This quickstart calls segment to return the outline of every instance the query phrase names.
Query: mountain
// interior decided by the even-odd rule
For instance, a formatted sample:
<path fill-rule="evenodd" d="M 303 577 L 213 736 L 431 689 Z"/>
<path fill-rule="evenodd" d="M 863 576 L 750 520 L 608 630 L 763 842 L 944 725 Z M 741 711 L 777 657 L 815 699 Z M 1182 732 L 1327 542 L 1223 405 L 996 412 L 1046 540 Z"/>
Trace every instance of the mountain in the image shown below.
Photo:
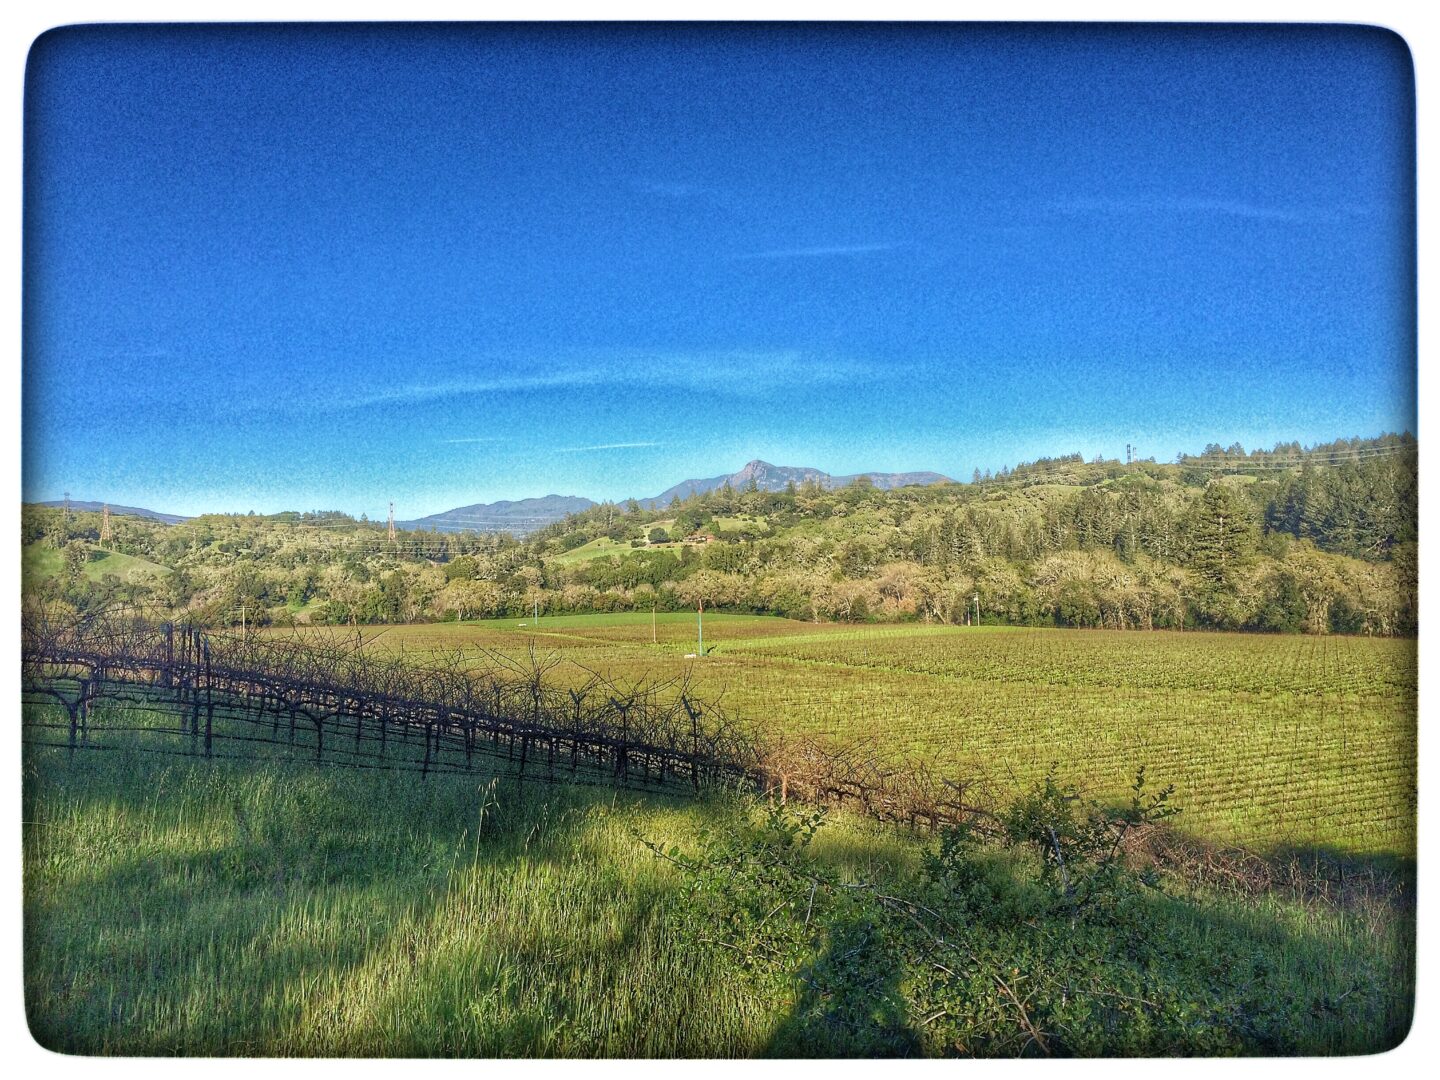
<path fill-rule="evenodd" d="M 462 532 L 509 532 L 520 537 L 537 531 L 572 514 L 598 505 L 591 499 L 575 496 L 549 495 L 545 497 L 467 505 L 417 519 L 395 522 L 398 528 L 415 531 Z M 810 467 L 777 466 L 757 459 L 749 462 L 739 472 L 703 479 L 688 479 L 669 488 L 654 498 L 638 500 L 643 507 L 651 508 L 667 506 L 674 497 L 685 498 L 721 488 L 728 482 L 735 491 L 746 491 L 752 480 L 760 491 L 782 491 L 791 482 L 798 487 L 809 481 L 831 489 L 850 485 L 861 475 L 868 477 L 875 487 L 886 490 L 913 485 L 927 485 L 949 482 L 949 478 L 935 472 L 873 473 L 834 476 Z M 111 514 L 137 516 L 176 525 L 191 518 L 144 509 L 110 504 Z M 71 510 L 100 512 L 102 503 L 70 500 Z M 38 505 L 60 508 L 64 502 L 54 501 Z"/>
<path fill-rule="evenodd" d="M 584 497 L 549 495 L 542 498 L 531 498 L 514 501 L 503 500 L 488 504 L 473 504 L 410 521 L 396 523 L 398 528 L 424 531 L 432 529 L 441 532 L 460 532 L 468 530 L 479 532 L 510 532 L 517 535 L 525 535 L 597 504 Z"/>
<path fill-rule="evenodd" d="M 642 506 L 655 507 L 667 505 L 675 496 L 683 500 L 692 494 L 703 493 L 723 487 L 728 482 L 735 491 L 745 491 L 753 479 L 758 489 L 764 491 L 783 491 L 790 482 L 798 487 L 810 480 L 827 489 L 847 486 L 861 476 L 867 476 L 875 487 L 885 490 L 914 485 L 929 485 L 951 481 L 948 477 L 934 472 L 870 473 L 835 476 L 807 467 L 778 466 L 756 459 L 746 464 L 739 472 L 710 478 L 685 480 L 650 499 L 639 500 Z"/>
<path fill-rule="evenodd" d="M 191 519 L 184 516 L 163 513 L 141 508 L 110 504 L 109 508 L 112 515 L 139 517 L 168 524 L 178 524 Z M 102 512 L 105 504 L 101 502 L 70 500 L 69 505 L 73 512 Z M 35 504 L 46 507 L 61 508 L 66 504 L 62 499 Z"/>

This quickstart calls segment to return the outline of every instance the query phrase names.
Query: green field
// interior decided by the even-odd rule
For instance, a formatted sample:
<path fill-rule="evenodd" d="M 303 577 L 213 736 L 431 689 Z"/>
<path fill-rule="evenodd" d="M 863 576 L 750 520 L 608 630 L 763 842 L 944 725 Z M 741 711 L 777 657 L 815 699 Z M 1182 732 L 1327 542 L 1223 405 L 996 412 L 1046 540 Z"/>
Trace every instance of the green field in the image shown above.
<path fill-rule="evenodd" d="M 607 556 L 629 553 L 632 549 L 628 543 L 613 540 L 608 537 L 600 537 L 571 550 L 550 557 L 548 561 L 561 566 L 566 566 Z"/>
<path fill-rule="evenodd" d="M 719 699 L 765 737 L 802 733 L 842 740 L 871 739 L 885 753 L 938 765 L 958 776 L 984 775 L 1009 783 L 1033 780 L 1055 761 L 1062 773 L 1101 797 L 1120 796 L 1141 763 L 1160 783 L 1174 783 L 1185 814 L 1178 824 L 1198 838 L 1261 850 L 1324 848 L 1351 854 L 1410 857 L 1414 854 L 1417 645 L 1405 639 L 898 625 L 813 624 L 775 618 L 708 614 L 703 622 L 707 657 L 696 661 L 696 616 L 688 613 L 624 614 L 369 628 L 362 631 L 373 647 L 417 652 L 460 649 L 520 652 L 534 645 L 565 658 L 556 677 L 584 679 L 592 669 L 620 679 L 690 675 L 701 695 Z"/>
<path fill-rule="evenodd" d="M 959 776 L 984 770 L 1015 799 L 1051 764 L 1107 803 L 1121 795 L 1141 763 L 1184 811 L 1172 823 L 1202 840 L 1248 844 L 1291 875 L 1235 892 L 1230 880 L 1169 871 L 1156 883 L 1123 876 L 1096 908 L 1070 908 L 1031 847 L 985 849 L 946 878 L 939 839 L 833 811 L 808 848 L 768 831 L 759 801 L 712 791 L 695 798 L 519 780 L 499 758 L 466 775 L 319 768 L 288 756 L 218 761 L 146 753 L 122 732 L 169 722 L 162 714 L 95 714 L 97 753 L 26 746 L 24 788 L 25 1006 L 34 1037 L 56 1051 L 113 1055 L 424 1056 L 828 1056 L 1367 1053 L 1393 1047 L 1408 1030 L 1413 1002 L 1415 645 L 1405 640 L 825 624 L 724 614 L 705 616 L 706 657 L 694 659 L 696 616 L 692 613 L 549 617 L 360 629 L 367 648 L 410 655 L 554 652 L 561 681 L 600 672 L 619 681 L 686 675 L 769 739 L 796 732 L 869 739 L 896 757 L 944 763 Z M 919 897 L 959 953 L 935 957 L 936 936 L 880 897 Z M 1026 1019 L 996 991 L 998 976 L 1021 986 Z M 353 636 L 354 628 L 266 632 Z"/>
<path fill-rule="evenodd" d="M 180 760 L 123 749 L 87 754 L 27 748 L 24 791 L 25 996 L 30 1029 L 42 1045 L 61 1052 L 118 1055 L 403 1056 L 746 1056 L 1039 1055 L 1013 1010 L 996 997 L 992 972 L 1023 983 L 1027 1008 L 1052 1050 L 1067 1054 L 1361 1053 L 1393 1047 L 1410 1025 L 1413 916 L 1381 895 L 1341 905 L 1141 889 L 1112 914 L 1077 920 L 1056 911 L 1023 860 L 996 856 L 980 864 L 989 899 L 974 908 L 921 873 L 933 840 L 839 814 L 802 853 L 765 858 L 763 875 L 704 890 L 645 844 L 696 854 L 717 838 L 754 836 L 758 811 L 733 798 L 686 800 L 477 774 L 430 777 L 313 768 L 302 763 Z M 969 961 L 944 982 L 923 958 L 931 939 L 866 904 L 875 886 L 963 914 Z M 817 894 L 808 874 L 842 882 Z"/>
<path fill-rule="evenodd" d="M 98 582 L 108 575 L 114 575 L 124 582 L 152 580 L 171 574 L 169 568 L 135 556 L 92 549 L 82 572 L 85 578 L 92 582 Z M 31 544 L 22 548 L 22 576 L 27 582 L 59 577 L 63 571 L 64 555 L 59 549 L 41 544 Z"/>

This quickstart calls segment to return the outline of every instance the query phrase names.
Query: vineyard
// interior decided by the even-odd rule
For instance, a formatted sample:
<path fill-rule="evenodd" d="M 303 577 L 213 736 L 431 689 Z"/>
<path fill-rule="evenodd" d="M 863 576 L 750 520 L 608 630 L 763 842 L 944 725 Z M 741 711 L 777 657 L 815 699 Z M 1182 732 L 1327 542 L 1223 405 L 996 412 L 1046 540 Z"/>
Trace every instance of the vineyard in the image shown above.
<path fill-rule="evenodd" d="M 246 759 L 282 754 L 328 766 L 437 773 L 474 770 L 477 756 L 503 758 L 518 773 L 549 781 L 592 782 L 597 775 L 612 783 L 662 787 L 679 782 L 693 788 L 743 778 L 755 752 L 723 714 L 691 699 L 684 686 L 650 681 L 621 687 L 594 675 L 584 686 L 559 689 L 545 677 L 552 663 L 531 654 L 527 664 L 499 655 L 483 673 L 454 662 L 407 663 L 327 642 L 212 636 L 193 628 L 128 622 L 49 623 L 34 617 L 25 622 L 22 652 L 22 699 L 26 706 L 27 745 L 77 752 L 135 747 L 143 752 Z"/>
<path fill-rule="evenodd" d="M 51 1049 L 100 1054 L 735 1056 L 752 1054 L 1355 1053 L 1394 1045 L 1410 1023 L 1413 885 L 1394 857 L 1413 853 L 1415 651 L 1406 641 L 835 626 L 736 616 L 707 619 L 705 657 L 691 657 L 693 620 L 656 615 L 296 632 L 210 633 L 171 624 L 28 621 L 24 628 L 26 999 L 31 1031 Z M 1082 916 L 1018 854 L 945 864 L 954 823 L 1001 841 L 1014 827 L 1013 800 L 1052 766 L 1063 781 L 1116 801 L 1141 764 L 1184 811 L 1126 851 L 1174 876 L 1176 894 L 1144 889 Z M 962 968 L 922 919 L 965 918 Z M 819 804 L 844 808 L 809 845 Z M 830 994 L 861 1010 L 839 1025 Z"/>
<path fill-rule="evenodd" d="M 917 763 L 947 776 L 984 777 L 1012 786 L 1040 776 L 1052 764 L 1102 798 L 1122 795 L 1138 764 L 1177 788 L 1187 812 L 1178 826 L 1200 838 L 1270 850 L 1322 847 L 1355 854 L 1414 854 L 1417 659 L 1414 640 L 1353 637 L 893 626 L 861 627 L 745 616 L 706 617 L 704 661 L 685 658 L 695 647 L 695 616 L 645 615 L 561 617 L 523 626 L 516 620 L 364 630 L 369 651 L 416 658 L 436 651 L 523 656 L 534 646 L 557 660 L 551 677 L 582 684 L 597 671 L 616 679 L 683 678 L 698 696 L 722 703 L 754 739 L 805 736 L 836 747 L 863 744 L 892 768 Z"/>
<path fill-rule="evenodd" d="M 978 806 L 965 802 L 973 783 L 909 762 L 888 763 L 869 743 L 838 744 L 811 738 L 763 738 L 691 691 L 688 671 L 671 679 L 627 678 L 586 669 L 584 680 L 558 681 L 559 656 L 539 653 L 533 639 L 518 656 L 499 651 L 401 656 L 365 649 L 363 637 L 211 635 L 192 627 L 119 620 L 50 621 L 38 614 L 25 621 L 21 656 L 24 745 L 43 750 L 134 752 L 220 760 L 305 762 L 324 767 L 435 774 L 489 772 L 488 759 L 518 780 L 700 792 L 720 788 L 801 796 L 819 804 L 852 805 L 867 817 L 935 829 L 965 821 Z"/>

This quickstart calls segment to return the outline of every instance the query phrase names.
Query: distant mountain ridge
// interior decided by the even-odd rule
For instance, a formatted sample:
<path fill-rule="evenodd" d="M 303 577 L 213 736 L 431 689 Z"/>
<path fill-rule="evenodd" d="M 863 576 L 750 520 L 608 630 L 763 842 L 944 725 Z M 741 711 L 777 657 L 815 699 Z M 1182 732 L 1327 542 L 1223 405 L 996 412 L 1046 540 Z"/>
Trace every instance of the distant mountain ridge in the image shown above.
<path fill-rule="evenodd" d="M 876 488 L 887 490 L 912 485 L 928 485 L 950 482 L 950 478 L 936 472 L 868 473 L 834 476 L 811 467 L 778 466 L 755 458 L 737 472 L 703 479 L 687 479 L 652 498 L 636 500 L 646 509 L 667 506 L 675 496 L 683 500 L 693 494 L 702 494 L 722 488 L 728 482 L 737 493 L 748 489 L 752 480 L 759 491 L 783 491 L 791 482 L 798 487 L 810 481 L 828 489 L 848 486 L 861 476 L 868 477 Z M 509 532 L 521 537 L 599 504 L 586 497 L 553 495 L 543 497 L 472 504 L 411 520 L 395 522 L 398 528 L 411 531 L 464 532 Z M 111 504 L 111 514 L 140 516 L 172 525 L 188 521 L 188 517 Z M 72 510 L 100 512 L 103 503 L 71 500 Z M 55 508 L 64 505 L 60 500 L 38 504 Z"/>
<path fill-rule="evenodd" d="M 169 524 L 178 524 L 191 519 L 187 516 L 169 514 L 142 508 L 132 507 L 111 503 L 109 508 L 112 515 L 123 516 L 134 516 Z M 69 505 L 72 511 L 102 513 L 105 503 L 92 501 L 69 500 Z M 54 500 L 35 504 L 43 507 L 62 508 L 66 505 L 64 500 Z"/>
<path fill-rule="evenodd" d="M 654 498 L 639 500 L 642 506 L 652 508 L 666 505 L 676 496 L 683 500 L 693 494 L 701 494 L 724 487 L 727 482 L 736 491 L 745 491 L 753 480 L 757 489 L 763 491 L 782 491 L 792 482 L 798 487 L 807 482 L 812 482 L 826 488 L 847 487 L 862 476 L 867 477 L 877 489 L 888 490 L 908 486 L 951 482 L 949 477 L 930 471 L 895 473 L 872 472 L 835 476 L 811 467 L 778 466 L 755 458 L 736 473 L 703 479 L 690 479 L 673 486 Z"/>
<path fill-rule="evenodd" d="M 448 532 L 510 532 L 521 535 L 536 531 L 569 515 L 597 505 L 593 500 L 577 496 L 552 495 L 546 497 L 472 504 L 410 521 L 396 522 L 398 528 L 409 530 Z"/>

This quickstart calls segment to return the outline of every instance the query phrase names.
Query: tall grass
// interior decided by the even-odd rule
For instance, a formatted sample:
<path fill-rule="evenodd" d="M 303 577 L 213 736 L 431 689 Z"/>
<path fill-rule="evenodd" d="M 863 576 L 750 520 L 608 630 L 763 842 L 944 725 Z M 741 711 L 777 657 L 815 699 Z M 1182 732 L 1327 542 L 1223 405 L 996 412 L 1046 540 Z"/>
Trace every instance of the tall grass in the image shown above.
<path fill-rule="evenodd" d="M 204 762 L 117 751 L 68 756 L 61 750 L 31 750 L 25 771 L 25 986 L 30 1027 L 43 1046 L 70 1053 L 143 1055 L 506 1056 L 743 1056 L 770 1053 L 885 1052 L 889 1044 L 863 1027 L 844 1036 L 796 1011 L 806 989 L 797 972 L 760 979 L 722 945 L 702 945 L 692 933 L 695 898 L 679 873 L 640 841 L 691 849 L 705 833 L 740 827 L 753 811 L 741 800 L 717 796 L 693 802 L 607 790 L 521 785 L 512 776 L 430 777 L 322 770 L 285 762 Z M 1155 977 L 1208 994 L 1205 958 L 1216 951 L 1253 957 L 1256 992 L 1287 1012 L 1263 1030 L 1292 1032 L 1276 1046 L 1235 1026 L 1236 1045 L 1261 1052 L 1374 1050 L 1399 1038 L 1408 1022 L 1411 924 L 1391 910 L 1336 911 L 1276 900 L 1259 904 L 1202 898 L 1166 900 L 1156 915 L 1174 967 Z M 904 885 L 917 874 L 925 839 L 862 821 L 827 824 L 809 856 L 852 877 Z M 1327 1016 L 1324 1002 L 1349 1002 Z"/>

